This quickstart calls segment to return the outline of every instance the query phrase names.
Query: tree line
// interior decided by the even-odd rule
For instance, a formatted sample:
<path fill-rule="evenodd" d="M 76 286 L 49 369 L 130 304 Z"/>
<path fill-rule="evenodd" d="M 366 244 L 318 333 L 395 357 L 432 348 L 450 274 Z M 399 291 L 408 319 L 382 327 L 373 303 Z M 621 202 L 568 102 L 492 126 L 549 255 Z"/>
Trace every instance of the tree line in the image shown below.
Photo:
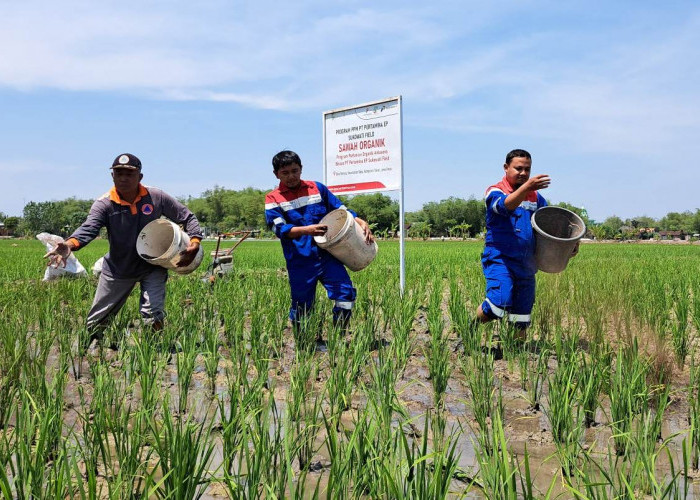
<path fill-rule="evenodd" d="M 197 216 L 200 222 L 211 234 L 240 230 L 260 230 L 265 234 L 272 235 L 266 227 L 263 208 L 266 191 L 250 187 L 238 191 L 215 186 L 196 197 L 181 199 Z M 486 207 L 482 199 L 450 197 L 438 202 L 426 202 L 419 211 L 405 213 L 405 220 L 409 237 L 475 237 L 484 231 Z M 32 236 L 43 231 L 66 236 L 73 232 L 87 217 L 92 201 L 69 198 L 61 201 L 29 202 L 24 208 L 22 217 L 8 217 L 0 212 L 0 222 L 4 222 L 6 231 L 17 236 Z M 687 234 L 700 234 L 700 209 L 678 213 L 672 212 L 657 220 L 646 216 L 624 219 L 613 215 L 600 222 L 591 220 L 585 210 L 564 202 L 556 204 L 575 212 L 583 218 L 592 235 L 599 239 L 630 238 L 646 233 L 641 230 L 652 228 L 658 231 L 682 231 Z M 346 206 L 370 223 L 375 234 L 380 237 L 392 237 L 399 233 L 399 205 L 397 201 L 380 193 L 340 197 Z"/>

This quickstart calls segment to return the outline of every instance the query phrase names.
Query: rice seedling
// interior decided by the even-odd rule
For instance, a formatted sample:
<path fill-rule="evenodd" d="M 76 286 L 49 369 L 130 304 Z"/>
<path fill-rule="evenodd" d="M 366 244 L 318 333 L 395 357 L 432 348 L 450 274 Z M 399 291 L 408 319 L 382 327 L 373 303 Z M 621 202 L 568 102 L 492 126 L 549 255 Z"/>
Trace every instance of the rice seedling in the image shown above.
<path fill-rule="evenodd" d="M 161 487 L 157 489 L 156 493 L 159 498 L 190 499 L 196 499 L 201 498 L 210 480 L 211 473 L 208 469 L 214 449 L 214 445 L 211 439 L 211 423 L 197 423 L 190 418 L 184 419 L 166 412 L 160 422 L 149 418 L 149 426 L 154 438 L 154 446 L 159 458 L 159 466 L 163 478 Z"/>
<path fill-rule="evenodd" d="M 435 449 L 431 451 L 428 447 L 428 430 L 431 425 L 432 417 L 430 411 L 425 417 L 422 438 L 418 439 L 409 439 L 406 433 L 397 430 L 393 438 L 398 442 L 392 448 L 403 453 L 402 467 L 393 471 L 384 468 L 384 474 L 386 481 L 388 497 L 399 499 L 441 499 L 446 498 L 458 492 L 451 491 L 452 479 L 457 475 L 458 469 L 459 455 L 457 448 L 459 434 L 456 429 L 447 437 L 443 436 L 439 441 L 433 440 Z"/>
<path fill-rule="evenodd" d="M 427 350 L 426 355 L 430 377 L 434 392 L 434 397 L 435 407 L 440 409 L 444 402 L 444 396 L 451 373 L 450 352 L 446 333 L 444 332 L 445 324 L 441 308 L 442 298 L 442 288 L 434 281 L 428 312 L 428 322 L 430 334 L 430 344 Z"/>
<path fill-rule="evenodd" d="M 582 410 L 577 400 L 578 383 L 578 365 L 573 358 L 572 360 L 559 361 L 557 367 L 548 379 L 548 385 L 547 406 L 544 412 L 550 422 L 553 438 L 557 448 L 562 468 L 562 472 L 566 475 L 572 475 L 577 463 L 579 444 L 582 434 Z"/>
<path fill-rule="evenodd" d="M 648 397 L 648 388 L 646 384 L 646 377 L 648 369 L 648 365 L 642 361 L 638 354 L 638 348 L 636 338 L 632 345 L 618 350 L 615 362 L 615 367 L 610 376 L 610 412 L 615 450 L 620 455 L 626 455 L 634 417 L 641 409 Z"/>
<path fill-rule="evenodd" d="M 691 459 L 691 463 L 693 470 L 700 470 L 700 367 L 695 362 L 694 356 L 690 366 L 690 382 L 687 390 L 688 408 L 688 423 L 690 424 L 689 435 L 689 444 Z"/>
<path fill-rule="evenodd" d="M 166 329 L 154 334 L 140 323 L 138 297 L 130 297 L 121 313 L 107 325 L 97 349 L 85 349 L 89 335 L 83 323 L 94 293 L 95 279 L 41 283 L 36 280 L 37 264 L 30 242 L 16 241 L 22 252 L 0 240 L 0 259 L 10 251 L 19 264 L 0 266 L 2 278 L 0 341 L 0 498 L 173 498 L 215 494 L 212 483 L 219 482 L 233 498 L 458 498 L 481 487 L 488 498 L 642 498 L 684 498 L 690 494 L 688 474 L 700 461 L 700 374 L 691 355 L 690 384 L 680 368 L 670 378 L 672 365 L 683 366 L 700 327 L 700 280 L 694 275 L 699 249 L 695 246 L 590 245 L 564 273 L 539 276 L 532 330 L 537 350 L 529 353 L 504 325 L 477 325 L 469 318 L 483 296 L 484 280 L 479 261 L 482 242 L 408 242 L 407 290 L 398 293 L 395 273 L 397 242 L 386 242 L 373 266 L 354 276 L 358 292 L 350 333 L 345 339 L 328 324 L 330 304 L 319 289 L 318 306 L 292 334 L 287 327 L 288 288 L 279 285 L 285 271 L 278 246 L 261 241 L 239 246 L 236 271 L 211 286 L 200 283 L 197 276 L 175 276 L 168 282 Z M 552 477 L 567 489 L 563 493 L 543 478 L 552 468 L 542 457 L 540 418 L 503 422 L 504 416 L 529 411 L 513 401 L 524 394 L 532 408 L 545 407 L 565 471 Z M 600 443 L 582 442 L 582 426 L 592 425 L 599 408 L 605 413 L 614 438 Z M 455 363 L 459 363 L 467 389 L 463 404 L 443 404 Z M 456 466 L 471 438 L 477 449 L 477 476 L 471 478 Z M 88 266 L 106 251 L 106 243 L 98 240 L 79 254 Z M 674 391 L 688 393 L 688 420 L 677 420 L 679 404 L 668 404 Z M 454 430 L 465 409 L 475 423 L 469 433 Z M 496 360 L 492 333 L 498 332 L 508 366 Z M 329 352 L 316 352 L 316 337 L 325 337 Z M 213 394 L 216 412 L 199 404 Z M 519 388 L 508 372 L 520 368 Z M 454 355 L 456 339 L 461 340 L 465 352 Z M 516 438 L 526 445 L 507 449 Z M 603 426 L 587 436 L 609 432 Z M 209 470 L 221 459 L 219 473 Z"/>
<path fill-rule="evenodd" d="M 4 455 L 12 455 L 12 459 L 5 461 L 12 477 L 11 485 L 17 498 L 24 499 L 42 496 L 44 492 L 52 489 L 52 481 L 50 463 L 62 460 L 61 451 L 63 415 L 63 392 L 65 388 L 66 369 L 56 373 L 50 384 L 43 380 L 33 387 L 34 394 L 30 393 L 28 385 L 24 379 L 20 388 L 19 403 L 12 441 L 9 449 Z"/>
<path fill-rule="evenodd" d="M 490 500 L 518 500 L 518 470 L 516 458 L 508 449 L 501 412 L 496 410 L 492 417 L 492 431 L 488 433 L 488 441 L 478 443 L 475 449 L 476 456 L 479 467 L 479 481 L 485 497 Z"/>
<path fill-rule="evenodd" d="M 178 394 L 178 410 L 181 414 L 187 411 L 189 393 L 196 362 L 197 354 L 197 343 L 195 335 L 181 335 L 180 348 L 175 355 L 177 372 Z"/>
<path fill-rule="evenodd" d="M 550 351 L 546 348 L 541 348 L 537 354 L 537 358 L 534 363 L 530 363 L 528 358 L 527 368 L 528 366 L 528 373 L 526 377 L 526 398 L 531 408 L 536 411 L 540 411 L 540 404 L 542 396 L 544 392 L 544 386 L 547 379 Z"/>
<path fill-rule="evenodd" d="M 485 433 L 488 429 L 488 422 L 494 411 L 493 397 L 495 392 L 495 380 L 493 364 L 494 363 L 493 354 L 489 352 L 482 356 L 473 356 L 462 362 L 461 367 L 468 384 L 471 395 L 471 402 L 475 419 L 481 431 Z"/>
<path fill-rule="evenodd" d="M 392 314 L 388 315 L 393 334 L 392 343 L 392 349 L 397 365 L 397 369 L 402 373 L 415 347 L 415 339 L 412 333 L 412 329 L 419 306 L 419 298 L 420 294 L 415 290 L 409 290 L 401 296 L 395 295 L 392 299 L 394 304 L 391 308 Z"/>
<path fill-rule="evenodd" d="M 673 318 L 669 320 L 671 327 L 672 344 L 676 357 L 677 365 L 682 368 L 688 353 L 690 344 L 689 333 L 688 328 L 689 324 L 688 320 L 690 307 L 690 299 L 687 293 L 687 287 L 684 282 L 677 286 L 673 293 Z"/>
<path fill-rule="evenodd" d="M 314 445 L 315 439 L 320 429 L 320 423 L 321 399 L 316 395 L 311 402 L 311 385 L 316 376 L 318 368 L 314 361 L 313 355 L 302 352 L 298 353 L 290 374 L 290 381 L 287 400 L 287 408 L 288 428 L 286 435 L 293 436 L 290 455 L 297 458 L 300 470 L 308 470 L 314 451 Z M 333 411 L 333 402 L 329 413 L 338 419 L 339 415 Z"/>
<path fill-rule="evenodd" d="M 579 357 L 578 369 L 579 371 L 578 377 L 579 403 L 583 412 L 584 420 L 584 426 L 589 429 L 596 421 L 596 412 L 599 406 L 599 401 L 605 380 L 608 376 L 607 371 L 610 367 L 602 365 L 598 359 L 592 357 L 582 353 Z"/>

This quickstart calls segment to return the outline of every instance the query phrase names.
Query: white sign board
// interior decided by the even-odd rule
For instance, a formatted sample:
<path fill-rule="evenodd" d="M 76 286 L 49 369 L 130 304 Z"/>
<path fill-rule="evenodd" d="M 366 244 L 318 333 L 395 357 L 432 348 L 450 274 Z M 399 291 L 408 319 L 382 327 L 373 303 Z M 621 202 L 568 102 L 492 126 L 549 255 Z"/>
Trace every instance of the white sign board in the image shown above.
<path fill-rule="evenodd" d="M 402 139 L 401 98 L 397 97 L 356 106 L 323 112 L 324 142 L 324 180 L 329 189 L 336 194 L 349 194 L 401 190 L 402 186 Z"/>

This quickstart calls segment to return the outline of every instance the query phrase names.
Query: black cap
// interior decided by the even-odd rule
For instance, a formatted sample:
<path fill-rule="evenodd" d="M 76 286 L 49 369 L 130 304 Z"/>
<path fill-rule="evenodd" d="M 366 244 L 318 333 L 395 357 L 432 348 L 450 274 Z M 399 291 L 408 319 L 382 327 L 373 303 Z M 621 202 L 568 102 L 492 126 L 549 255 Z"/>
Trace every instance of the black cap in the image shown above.
<path fill-rule="evenodd" d="M 137 157 L 133 155 L 128 153 L 124 153 L 116 157 L 112 165 L 111 169 L 120 168 L 126 168 L 140 171 L 142 167 L 141 161 Z"/>

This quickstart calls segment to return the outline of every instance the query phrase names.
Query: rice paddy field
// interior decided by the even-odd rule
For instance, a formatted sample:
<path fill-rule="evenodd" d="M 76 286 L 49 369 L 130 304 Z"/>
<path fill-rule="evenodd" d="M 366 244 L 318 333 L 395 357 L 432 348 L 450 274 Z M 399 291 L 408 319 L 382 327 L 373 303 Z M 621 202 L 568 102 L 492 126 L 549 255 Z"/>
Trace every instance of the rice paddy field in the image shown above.
<path fill-rule="evenodd" d="M 212 283 L 200 280 L 209 258 L 196 273 L 169 279 L 165 330 L 155 333 L 140 325 L 137 292 L 109 327 L 101 344 L 86 347 L 85 317 L 94 295 L 96 277 L 42 283 L 45 250 L 38 241 L 0 241 L 0 498 L 175 498 L 334 498 L 643 499 L 699 498 L 700 430 L 700 245 L 586 244 L 561 275 L 538 274 L 537 299 L 526 343 L 504 324 L 475 327 L 471 319 L 484 294 L 479 242 L 408 242 L 406 292 L 398 291 L 398 242 L 380 242 L 379 255 L 369 268 L 352 276 L 359 293 L 348 336 L 331 328 L 331 305 L 320 286 L 316 311 L 296 338 L 288 323 L 289 290 L 279 242 L 247 241 L 235 250 L 234 272 Z M 106 241 L 96 241 L 76 254 L 87 269 L 107 251 Z M 326 338 L 327 350 L 316 350 L 316 333 Z"/>

